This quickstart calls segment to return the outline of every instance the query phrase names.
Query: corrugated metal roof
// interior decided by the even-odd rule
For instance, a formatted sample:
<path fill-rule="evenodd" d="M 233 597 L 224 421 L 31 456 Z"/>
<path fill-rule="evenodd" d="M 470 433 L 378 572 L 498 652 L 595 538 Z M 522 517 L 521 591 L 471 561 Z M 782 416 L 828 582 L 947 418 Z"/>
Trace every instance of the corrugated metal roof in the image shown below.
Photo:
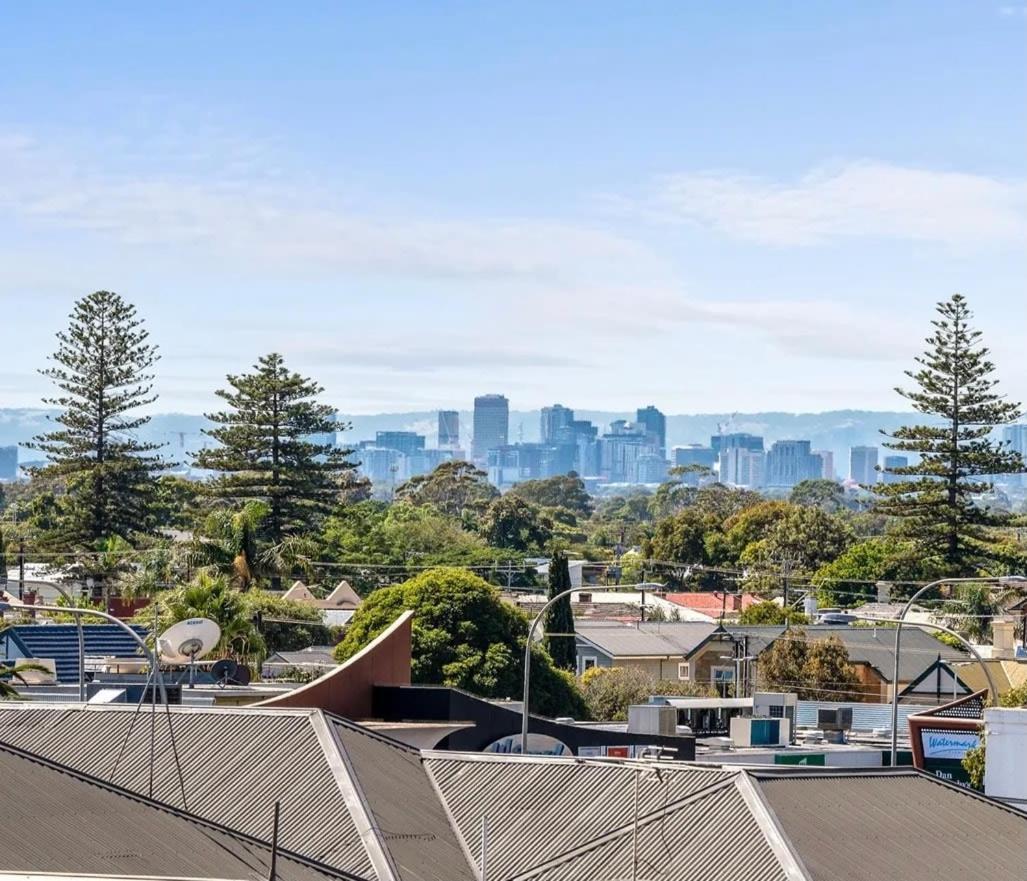
<path fill-rule="evenodd" d="M 617 881 L 634 877 L 645 879 L 672 879 L 676 881 L 786 881 L 787 876 L 757 821 L 749 811 L 741 794 L 733 781 L 704 792 L 688 804 L 661 810 L 640 818 L 636 845 L 633 811 L 621 818 L 621 825 L 616 834 L 591 843 L 546 865 L 518 876 L 516 881 L 582 881 Z M 631 869 L 637 863 L 637 876 Z"/>
<path fill-rule="evenodd" d="M 633 816 L 635 786 L 639 766 L 633 763 L 556 758 L 489 757 L 484 754 L 425 753 L 425 762 L 471 852 L 477 859 L 479 832 L 483 815 L 492 833 L 488 859 L 488 877 L 500 879 L 518 875 L 622 826 L 626 816 Z M 662 780 L 640 780 L 639 811 L 643 816 L 705 788 L 731 779 L 734 772 L 686 767 L 670 769 L 663 765 Z"/>
<path fill-rule="evenodd" d="M 716 629 L 716 624 L 704 622 L 660 622 L 629 625 L 582 621 L 575 621 L 576 633 L 598 647 L 606 654 L 612 657 L 672 656 L 684 656 L 698 645 Z"/>
<path fill-rule="evenodd" d="M 866 881 L 870 879 L 901 879 L 905 881 L 938 881 L 942 879 L 973 879 L 977 881 L 1007 881 L 1027 877 L 1027 815 L 915 772 L 780 776 L 760 771 L 749 772 L 782 830 L 813 881 Z"/>
<path fill-rule="evenodd" d="M 55 662 L 56 677 L 58 682 L 78 681 L 79 663 L 78 634 L 76 625 L 48 625 L 14 625 L 0 631 L 0 639 L 11 636 L 30 658 L 52 658 Z M 132 657 L 140 654 L 138 643 L 117 624 L 83 625 L 82 630 L 86 656 Z M 139 635 L 144 636 L 148 631 L 141 627 L 133 627 Z"/>
<path fill-rule="evenodd" d="M 380 837 L 403 881 L 429 881 L 434 878 L 449 881 L 474 881 L 475 875 L 468 862 L 458 837 L 451 825 L 437 793 L 423 766 L 419 752 L 388 738 L 376 735 L 343 720 L 331 719 L 332 726 L 343 747 L 379 832 Z"/>
<path fill-rule="evenodd" d="M 281 802 L 281 846 L 334 867 L 369 878 L 377 876 L 311 721 L 318 711 L 175 708 L 152 715 L 147 709 L 137 713 L 136 707 L 16 704 L 0 702 L 0 742 L 7 743 L 143 795 L 150 795 L 151 730 L 155 733 L 153 798 L 179 808 L 183 802 L 169 730 L 174 732 L 188 811 L 262 839 L 267 836 L 269 804 Z"/>
<path fill-rule="evenodd" d="M 801 700 L 797 702 L 796 717 L 797 727 L 818 728 L 818 709 L 831 710 L 844 707 L 852 708 L 852 731 L 871 732 L 875 729 L 891 729 L 891 705 L 874 703 L 817 701 L 805 701 Z M 925 707 L 918 705 L 900 704 L 898 708 L 898 729 L 900 734 L 908 732 L 907 719 L 909 715 L 922 711 Z"/>
<path fill-rule="evenodd" d="M 37 759 L 21 755 L 0 745 L 0 784 L 5 832 L 0 850 L 0 869 L 9 872 L 60 873 L 72 875 L 121 875 L 205 878 L 264 879 L 269 876 L 270 847 L 236 833 L 115 790 Z M 276 872 L 281 881 L 317 881 L 344 876 L 340 873 L 311 866 L 279 851 Z M 273 820 L 270 806 L 262 816 L 267 838 Z"/>

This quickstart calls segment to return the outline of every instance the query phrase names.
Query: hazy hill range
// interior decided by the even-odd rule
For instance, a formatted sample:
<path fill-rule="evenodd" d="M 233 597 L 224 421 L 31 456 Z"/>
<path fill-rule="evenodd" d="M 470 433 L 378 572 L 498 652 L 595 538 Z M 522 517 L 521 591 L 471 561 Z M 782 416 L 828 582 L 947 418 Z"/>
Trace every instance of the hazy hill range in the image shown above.
<path fill-rule="evenodd" d="M 667 415 L 668 447 L 692 443 L 707 443 L 720 426 L 733 431 L 746 431 L 762 435 L 768 444 L 780 439 L 810 439 L 813 448 L 834 451 L 837 471 L 846 472 L 849 446 L 864 444 L 878 445 L 881 440 L 880 429 L 890 430 L 922 417 L 909 413 L 854 410 L 837 410 L 818 413 L 765 412 L 761 413 L 681 414 Z M 201 432 L 207 422 L 201 414 L 166 413 L 155 415 L 138 436 L 143 439 L 167 445 L 165 456 L 178 461 L 209 442 Z M 427 435 L 429 447 L 436 442 L 437 415 L 435 411 L 349 415 L 340 414 L 340 422 L 351 422 L 353 428 L 339 435 L 340 443 L 354 443 L 363 439 L 373 439 L 377 430 L 414 430 Z M 54 411 L 40 409 L 0 409 L 0 445 L 23 444 L 48 427 L 47 416 Z M 510 440 L 537 441 L 539 437 L 539 410 L 515 410 L 510 413 Z M 576 418 L 593 420 L 604 432 L 612 420 L 635 418 L 631 412 L 577 410 Z M 466 445 L 471 434 L 472 416 L 471 411 L 460 411 L 461 442 Z M 36 454 L 23 449 L 20 456 L 23 461 L 34 458 Z"/>

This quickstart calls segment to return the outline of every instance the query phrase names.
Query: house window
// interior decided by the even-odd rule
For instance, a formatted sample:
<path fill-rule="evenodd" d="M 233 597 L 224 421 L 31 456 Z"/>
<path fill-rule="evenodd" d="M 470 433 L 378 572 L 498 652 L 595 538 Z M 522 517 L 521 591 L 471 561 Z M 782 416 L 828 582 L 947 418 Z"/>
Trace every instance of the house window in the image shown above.
<path fill-rule="evenodd" d="M 578 603 L 592 603 L 592 594 L 589 592 L 580 592 L 578 595 Z"/>
<path fill-rule="evenodd" d="M 733 667 L 721 666 L 715 666 L 711 668 L 711 682 L 718 694 L 722 697 L 727 697 L 732 696 L 735 672 Z"/>
<path fill-rule="evenodd" d="M 581 673 L 598 666 L 596 656 L 583 656 L 581 664 Z"/>
<path fill-rule="evenodd" d="M 690 677 L 690 662 L 680 662 L 678 665 L 678 680 L 688 680 Z"/>

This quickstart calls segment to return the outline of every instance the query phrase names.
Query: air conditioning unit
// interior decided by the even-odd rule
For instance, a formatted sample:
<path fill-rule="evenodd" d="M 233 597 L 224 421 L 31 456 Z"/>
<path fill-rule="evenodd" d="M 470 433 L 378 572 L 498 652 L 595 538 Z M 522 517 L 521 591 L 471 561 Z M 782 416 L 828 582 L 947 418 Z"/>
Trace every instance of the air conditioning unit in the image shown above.
<path fill-rule="evenodd" d="M 836 708 L 818 708 L 817 715 L 817 728 L 826 731 L 846 731 L 852 729 L 852 707 L 838 707 Z"/>
<path fill-rule="evenodd" d="M 674 736 L 677 732 L 677 708 L 664 704 L 646 704 L 628 706 L 628 732 L 632 733 L 667 736 Z"/>

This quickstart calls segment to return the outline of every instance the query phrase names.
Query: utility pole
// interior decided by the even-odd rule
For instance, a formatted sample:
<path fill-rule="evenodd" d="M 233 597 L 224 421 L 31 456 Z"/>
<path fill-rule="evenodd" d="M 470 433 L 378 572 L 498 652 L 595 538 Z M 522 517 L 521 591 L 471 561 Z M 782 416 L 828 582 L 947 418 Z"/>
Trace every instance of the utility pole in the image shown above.
<path fill-rule="evenodd" d="M 789 578 L 791 570 L 791 558 L 785 558 L 782 562 L 782 568 L 783 608 L 785 615 L 785 626 L 786 630 L 790 630 L 789 604 Z"/>
<path fill-rule="evenodd" d="M 19 575 L 18 596 L 19 600 L 23 600 L 24 594 L 25 568 L 25 548 L 24 539 L 19 539 L 18 561 Z"/>

